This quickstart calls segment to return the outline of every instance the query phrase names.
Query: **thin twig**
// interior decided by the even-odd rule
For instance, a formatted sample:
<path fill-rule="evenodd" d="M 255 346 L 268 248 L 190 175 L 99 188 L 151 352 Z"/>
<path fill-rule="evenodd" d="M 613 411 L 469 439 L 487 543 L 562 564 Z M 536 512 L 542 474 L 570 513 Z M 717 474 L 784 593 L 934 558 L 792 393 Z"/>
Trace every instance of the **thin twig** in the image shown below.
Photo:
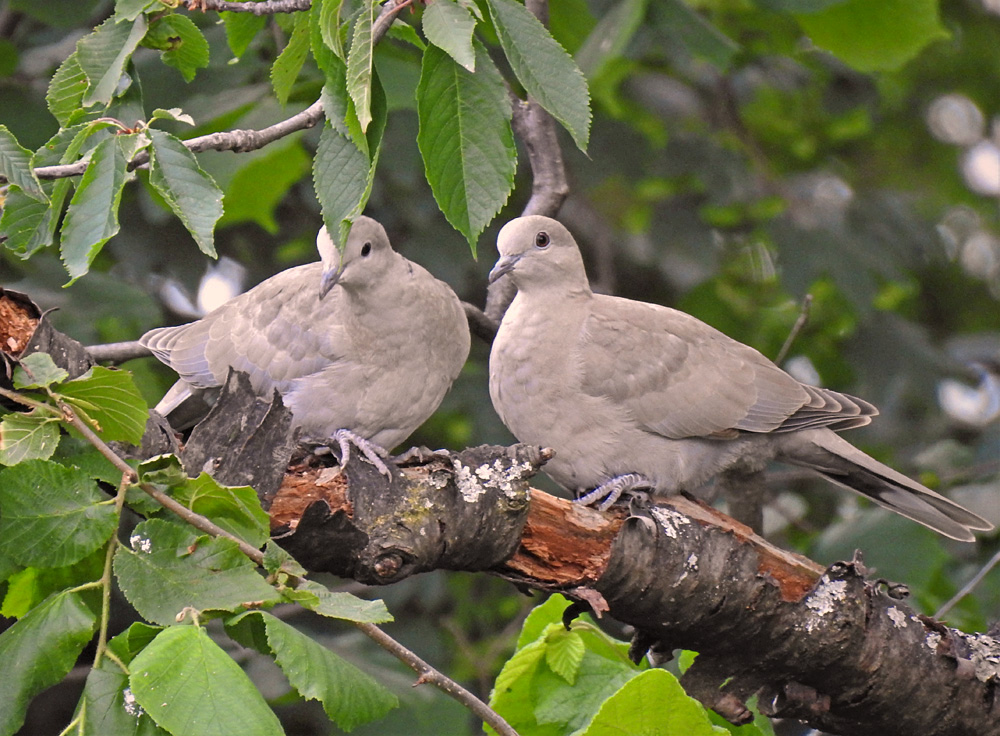
<path fill-rule="evenodd" d="M 152 355 L 150 349 L 142 345 L 137 341 L 128 341 L 115 343 L 101 344 L 86 347 L 87 352 L 95 362 L 108 362 L 118 364 L 133 359 Z"/>
<path fill-rule="evenodd" d="M 294 132 L 313 127 L 323 118 L 323 110 L 321 101 L 317 101 L 304 110 L 283 121 L 259 130 L 251 130 L 239 129 L 209 134 L 183 141 L 184 145 L 191 151 L 196 153 L 208 150 L 231 151 L 239 153 L 257 150 Z M 39 178 L 48 180 L 80 175 L 86 170 L 88 162 L 84 160 L 75 163 L 35 168 L 35 173 Z M 148 163 L 149 153 L 143 150 L 128 164 L 131 171 Z"/>
<path fill-rule="evenodd" d="M 469 709 L 500 734 L 507 736 L 518 736 L 517 732 L 497 713 L 472 693 L 434 668 L 414 653 L 400 644 L 379 628 L 373 624 L 357 622 L 355 625 L 370 638 L 410 667 L 419 675 L 418 683 L 428 682 L 434 685 Z"/>
<path fill-rule="evenodd" d="M 774 362 L 779 365 L 784 361 L 791 346 L 798 335 L 807 322 L 813 298 L 812 293 L 807 293 L 803 299 L 800 308 L 799 314 L 790 332 L 780 350 Z"/>
<path fill-rule="evenodd" d="M 391 0 L 383 5 L 379 15 L 373 24 L 372 31 L 372 44 L 375 45 L 382 39 L 387 32 L 400 11 L 404 8 L 412 5 L 413 0 Z"/>
<path fill-rule="evenodd" d="M 268 15 L 276 13 L 286 13 L 306 11 L 312 7 L 312 0 L 264 0 L 260 2 L 242 2 L 227 0 L 188 0 L 187 5 L 188 9 L 194 11 L 221 11 L 249 13 L 255 15 Z"/>
<path fill-rule="evenodd" d="M 955 595 L 938 609 L 934 615 L 934 619 L 939 619 L 943 616 L 956 604 L 973 590 L 993 568 L 1000 564 L 1000 551 L 998 551 Z"/>

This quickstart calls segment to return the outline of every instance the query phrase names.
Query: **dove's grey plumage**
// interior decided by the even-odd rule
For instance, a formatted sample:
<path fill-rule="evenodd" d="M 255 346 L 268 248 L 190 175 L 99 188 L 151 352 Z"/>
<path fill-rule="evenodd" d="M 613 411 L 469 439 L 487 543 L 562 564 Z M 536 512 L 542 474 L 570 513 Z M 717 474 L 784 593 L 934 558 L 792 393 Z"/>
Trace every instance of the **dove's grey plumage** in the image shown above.
<path fill-rule="evenodd" d="M 341 256 L 323 228 L 316 241 L 323 260 L 280 272 L 193 323 L 151 330 L 139 339 L 157 358 L 178 372 L 180 379 L 156 408 L 166 415 L 194 390 L 221 387 L 230 367 L 247 372 L 255 391 L 267 397 L 276 388 L 306 437 L 328 438 L 345 429 L 388 450 L 402 442 L 436 409 L 463 366 L 470 348 L 469 330 L 461 303 L 449 286 L 394 251 L 381 224 L 365 216 L 354 222 Z"/>
<path fill-rule="evenodd" d="M 545 469 L 558 483 L 575 492 L 616 485 L 614 480 L 637 473 L 659 495 L 694 489 L 726 470 L 759 471 L 772 459 L 804 467 L 954 539 L 972 540 L 971 530 L 992 529 L 987 521 L 862 453 L 835 432 L 868 424 L 878 410 L 862 399 L 800 383 L 754 349 L 732 339 L 690 315 L 658 305 L 592 293 L 576 241 L 564 226 L 548 217 L 532 216 L 511 220 L 498 235 L 500 258 L 491 274 L 491 281 L 508 272 L 519 290 L 499 328 L 490 357 L 490 394 L 498 414 L 520 442 L 551 447 L 557 452 Z"/>

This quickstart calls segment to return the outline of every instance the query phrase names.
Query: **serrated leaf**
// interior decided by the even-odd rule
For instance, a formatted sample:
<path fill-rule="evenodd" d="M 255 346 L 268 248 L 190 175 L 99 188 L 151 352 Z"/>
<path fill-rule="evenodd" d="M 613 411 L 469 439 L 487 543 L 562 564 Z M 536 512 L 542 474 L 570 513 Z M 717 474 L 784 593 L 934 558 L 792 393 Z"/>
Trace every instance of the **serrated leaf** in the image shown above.
<path fill-rule="evenodd" d="M 146 43 L 162 51 L 161 60 L 169 66 L 176 68 L 188 83 L 193 80 L 198 69 L 207 67 L 209 62 L 209 45 L 202 32 L 189 17 L 176 13 L 171 13 L 161 17 L 152 24 L 147 35 Z"/>
<path fill-rule="evenodd" d="M 71 565 L 104 544 L 117 527 L 117 516 L 112 505 L 103 502 L 108 500 L 87 473 L 52 462 L 40 460 L 30 460 L 0 470 L 0 506 L 4 510 L 0 520 L 0 548 L 21 566 L 56 567 Z"/>
<path fill-rule="evenodd" d="M 383 601 L 362 599 L 348 593 L 330 591 L 324 586 L 313 581 L 306 581 L 294 590 L 288 590 L 284 593 L 290 600 L 294 600 L 304 607 L 326 617 L 357 622 L 374 623 L 385 623 L 394 620 Z M 308 594 L 304 596 L 295 594 Z"/>
<path fill-rule="evenodd" d="M 187 606 L 200 611 L 211 610 L 239 611 L 249 606 L 266 605 L 280 600 L 278 593 L 255 571 L 255 567 L 240 551 L 235 542 L 222 538 L 214 539 L 200 535 L 186 527 L 158 519 L 150 519 L 138 525 L 130 538 L 131 548 L 120 547 L 115 556 L 114 568 L 120 587 L 129 601 L 146 620 L 165 625 L 174 623 L 176 615 Z"/>
<path fill-rule="evenodd" d="M 418 145 L 423 159 L 426 176 L 438 205 L 450 223 L 466 237 L 474 252 L 477 237 L 506 201 L 512 188 L 516 166 L 516 150 L 509 122 L 511 109 L 501 76 L 485 51 L 477 43 L 477 73 L 471 74 L 460 66 L 445 52 L 435 46 L 428 46 L 424 53 L 418 92 Z"/>
<path fill-rule="evenodd" d="M 576 678 L 585 650 L 584 642 L 578 633 L 562 629 L 552 633 L 546 638 L 546 662 L 551 670 L 571 685 L 575 684 Z"/>
<path fill-rule="evenodd" d="M 551 594 L 547 600 L 533 609 L 525 619 L 515 647 L 519 650 L 542 637 L 547 627 L 552 624 L 561 623 L 563 612 L 570 605 L 570 601 L 560 594 Z"/>
<path fill-rule="evenodd" d="M 37 352 L 23 357 L 14 371 L 12 381 L 15 389 L 27 389 L 43 387 L 65 380 L 69 377 L 69 373 L 64 369 L 56 365 L 49 353 Z"/>
<path fill-rule="evenodd" d="M 19 187 L 24 194 L 42 202 L 48 203 L 48 196 L 43 190 L 41 184 L 35 175 L 31 165 L 31 152 L 21 146 L 13 135 L 5 125 L 0 125 L 0 176 L 6 177 L 8 182 Z"/>
<path fill-rule="evenodd" d="M 373 48 L 372 28 L 374 8 L 373 0 L 361 0 L 362 6 L 355 23 L 352 41 L 347 58 L 347 87 L 349 95 L 354 103 L 357 116 L 362 131 L 366 131 L 372 119 L 371 112 L 371 99 Z"/>
<path fill-rule="evenodd" d="M 534 714 L 535 699 L 532 693 L 532 684 L 534 676 L 544 661 L 545 646 L 543 641 L 536 641 L 518 650 L 504 665 L 496 680 L 488 705 L 501 715 L 516 731 L 530 733 L 534 731 L 537 724 Z M 496 733 L 491 729 L 487 729 L 488 733 Z"/>
<path fill-rule="evenodd" d="M 437 0 L 427 5 L 422 17 L 422 27 L 428 41 L 445 51 L 460 65 L 470 72 L 475 72 L 475 53 L 472 42 L 472 38 L 476 23 L 468 9 L 451 0 Z"/>
<path fill-rule="evenodd" d="M 324 125 L 313 163 L 314 186 L 329 231 L 337 243 L 341 243 L 339 223 L 350 220 L 352 214 L 363 209 L 366 199 L 370 166 L 367 157 L 351 140 L 328 125 Z"/>
<path fill-rule="evenodd" d="M 930 42 L 950 36 L 939 20 L 937 0 L 882 0 L 876 3 L 865 0 L 849 0 L 818 12 L 796 16 L 798 22 L 816 45 L 830 52 L 849 65 L 862 72 L 895 71 L 915 56 Z"/>
<path fill-rule="evenodd" d="M 72 282 L 87 272 L 91 263 L 105 243 L 119 231 L 118 212 L 122 191 L 126 178 L 126 168 L 127 162 L 121 149 L 114 137 L 109 137 L 99 143 L 94 150 L 89 164 L 70 203 L 61 231 L 61 257 Z"/>
<path fill-rule="evenodd" d="M 268 540 L 265 547 L 264 557 L 262 566 L 269 575 L 273 575 L 283 569 L 291 574 L 303 576 L 306 574 L 306 570 L 285 550 L 273 540 Z"/>
<path fill-rule="evenodd" d="M 587 146 L 591 116 L 586 80 L 574 61 L 527 8 L 516 0 L 487 0 L 491 16 L 503 49 L 517 77 L 527 92 L 567 129 L 580 149 L 585 151 Z"/>
<path fill-rule="evenodd" d="M 13 413 L 4 416 L 0 424 L 0 465 L 14 465 L 28 460 L 39 459 L 46 460 L 55 452 L 60 436 L 58 419 L 50 416 Z"/>
<path fill-rule="evenodd" d="M 262 547 L 269 539 L 269 516 L 263 509 L 254 489 L 248 486 L 236 487 L 222 486 L 203 471 L 197 478 L 188 480 L 173 492 L 172 496 L 177 501 L 193 511 L 208 518 L 227 531 L 244 540 L 255 547 Z"/>
<path fill-rule="evenodd" d="M 133 21 L 149 7 L 159 4 L 159 0 L 116 0 L 115 5 L 115 13 L 114 17 L 118 20 Z"/>
<path fill-rule="evenodd" d="M 78 55 L 75 50 L 58 68 L 50 81 L 46 96 L 46 102 L 50 111 L 62 126 L 68 126 L 75 119 L 84 114 L 83 95 L 87 90 L 89 82 L 79 62 Z"/>
<path fill-rule="evenodd" d="M 342 729 L 348 731 L 359 725 L 382 717 L 399 703 L 397 698 L 367 674 L 284 622 L 265 612 L 248 612 L 227 623 L 227 630 L 238 642 L 266 653 L 273 653 L 276 661 L 292 685 L 304 698 L 320 701 L 328 717 Z M 262 639 L 266 639 L 266 648 L 261 647 Z"/>
<path fill-rule="evenodd" d="M 287 44 L 272 66 L 270 74 L 271 80 L 275 93 L 282 105 L 286 104 L 289 95 L 309 51 L 309 15 L 305 13 L 300 13 L 296 15 L 294 28 Z"/>
<path fill-rule="evenodd" d="M 202 252 L 214 259 L 217 255 L 214 244 L 214 226 L 223 214 L 222 192 L 209 174 L 202 170 L 195 157 L 179 139 L 163 131 L 149 129 L 152 142 L 150 153 L 150 182 L 160 194 L 189 231 Z"/>
<path fill-rule="evenodd" d="M 65 592 L 54 596 L 33 610 L 0 635 L 0 660 L 4 667 L 4 675 L 0 680 L 0 734 L 13 734 L 23 725 L 28 703 L 39 692 L 63 679 L 73 666 L 81 650 L 93 635 L 96 618 L 77 593 Z"/>
<path fill-rule="evenodd" d="M 171 489 L 179 487 L 188 481 L 188 477 L 182 466 L 178 457 L 172 454 L 164 454 L 142 461 L 138 467 L 139 482 L 152 484 L 164 489 Z"/>
<path fill-rule="evenodd" d="M 181 108 L 171 108 L 167 109 L 157 108 L 152 113 L 150 120 L 164 119 L 183 123 L 192 126 L 196 125 L 192 116 L 183 112 Z"/>
<path fill-rule="evenodd" d="M 139 15 L 134 22 L 116 22 L 114 18 L 110 18 L 96 28 L 94 32 L 80 39 L 77 44 L 77 60 L 88 81 L 88 87 L 82 98 L 82 106 L 87 107 L 97 104 L 107 105 L 115 95 L 124 72 L 126 64 L 146 33 L 147 27 L 145 16 Z"/>
<path fill-rule="evenodd" d="M 89 417 L 97 422 L 96 430 L 105 441 L 123 441 L 135 444 L 141 443 L 148 416 L 148 409 L 129 372 L 98 366 L 94 366 L 81 376 L 62 384 L 58 389 L 58 394 L 73 406 L 84 407 Z"/>
<path fill-rule="evenodd" d="M 0 234 L 6 237 L 4 244 L 9 250 L 22 258 L 27 258 L 52 242 L 53 215 L 54 207 L 47 203 L 39 201 L 22 193 L 19 188 L 13 187 L 7 193 L 0 217 Z"/>
<path fill-rule="evenodd" d="M 319 8 L 318 22 L 322 40 L 325 46 L 329 49 L 340 59 L 344 62 L 345 58 L 340 32 L 340 17 L 345 0 L 318 0 Z M 315 12 L 317 3 L 313 3 Z"/>
<path fill-rule="evenodd" d="M 130 668 L 130 686 L 135 699 L 157 724 L 175 736 L 284 736 L 276 716 L 239 666 L 198 626 L 171 626 L 158 634 L 154 640 L 133 659 Z"/>
<path fill-rule="evenodd" d="M 262 15 L 255 15 L 251 13 L 232 12 L 224 11 L 219 14 L 225 25 L 227 42 L 231 51 L 236 58 L 242 57 L 249 45 L 256 36 L 258 32 L 264 28 L 267 18 Z"/>
<path fill-rule="evenodd" d="M 606 700 L 581 736 L 619 736 L 623 733 L 659 733 L 682 734 L 686 736 L 719 736 L 728 733 L 725 729 L 712 725 L 703 706 L 685 693 L 676 678 L 667 671 L 660 669 L 650 669 L 627 681 L 616 693 Z"/>

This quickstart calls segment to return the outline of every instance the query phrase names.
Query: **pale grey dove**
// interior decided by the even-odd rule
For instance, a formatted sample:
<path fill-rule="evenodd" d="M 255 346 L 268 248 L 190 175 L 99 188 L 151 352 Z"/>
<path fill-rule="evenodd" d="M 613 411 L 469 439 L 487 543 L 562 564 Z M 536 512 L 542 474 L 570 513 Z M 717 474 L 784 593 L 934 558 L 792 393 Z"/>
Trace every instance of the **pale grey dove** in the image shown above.
<path fill-rule="evenodd" d="M 345 462 L 352 442 L 382 471 L 386 468 L 377 458 L 404 440 L 435 411 L 465 363 L 470 347 L 470 336 L 462 305 L 450 287 L 392 249 L 383 226 L 364 215 L 354 222 L 342 254 L 335 248 L 325 228 L 316 237 L 322 261 L 284 270 L 219 307 L 198 321 L 183 325 L 153 329 L 139 339 L 156 357 L 181 375 L 155 409 L 166 416 L 195 391 L 221 387 L 230 368 L 247 372 L 254 390 L 266 397 L 277 389 L 306 438 L 338 440 Z"/>
<path fill-rule="evenodd" d="M 499 260 L 490 275 L 491 282 L 509 273 L 518 291 L 499 328 L 490 357 L 490 394 L 498 414 L 520 442 L 551 447 L 557 452 L 545 470 L 559 484 L 584 496 L 584 500 L 613 502 L 623 489 L 646 488 L 660 495 L 695 489 L 725 470 L 757 472 L 773 459 L 810 469 L 944 535 L 961 540 L 973 540 L 972 530 L 993 529 L 987 521 L 875 460 L 839 437 L 835 431 L 866 425 L 878 411 L 866 401 L 798 382 L 753 348 L 736 341 L 690 315 L 658 305 L 592 293 L 576 241 L 563 225 L 547 217 L 531 216 L 509 221 L 498 235 Z"/>

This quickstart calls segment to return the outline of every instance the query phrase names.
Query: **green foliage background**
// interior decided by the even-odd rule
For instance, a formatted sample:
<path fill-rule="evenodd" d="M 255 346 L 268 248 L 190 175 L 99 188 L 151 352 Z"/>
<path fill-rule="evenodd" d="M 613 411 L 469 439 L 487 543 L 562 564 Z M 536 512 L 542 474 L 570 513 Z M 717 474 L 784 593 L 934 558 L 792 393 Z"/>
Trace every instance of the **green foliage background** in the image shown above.
<path fill-rule="evenodd" d="M 45 197 L 77 205 L 50 246 L 23 260 L 27 242 L 13 237 L 0 252 L 0 284 L 28 293 L 45 308 L 58 307 L 56 325 L 86 344 L 127 340 L 160 323 L 188 319 L 163 294 L 179 285 L 193 294 L 213 251 L 246 265 L 249 284 L 314 257 L 313 238 L 324 217 L 334 225 L 361 207 L 385 224 L 396 248 L 453 285 L 463 299 L 482 305 L 498 227 L 523 209 L 532 184 L 523 149 L 517 164 L 498 75 L 557 110 L 572 193 L 561 215 L 583 244 L 594 286 L 630 297 L 679 306 L 774 358 L 792 329 L 806 293 L 813 296 L 808 320 L 791 348 L 791 358 L 808 358 L 823 384 L 866 397 L 883 410 L 875 424 L 850 436 L 867 450 L 996 521 L 1000 516 L 999 423 L 978 426 L 949 418 L 936 399 L 942 379 L 976 382 L 973 360 L 1000 363 L 1000 221 L 997 197 L 974 192 L 959 168 L 970 145 L 943 142 L 928 127 L 931 106 L 944 95 L 960 94 L 984 116 L 978 138 L 999 144 L 1000 17 L 978 0 L 755 0 L 550 0 L 550 29 L 587 79 L 591 119 L 580 80 L 515 0 L 463 3 L 441 0 L 403 12 L 386 41 L 366 49 L 366 20 L 351 23 L 360 5 L 325 1 L 308 14 L 247 15 L 188 12 L 134 0 L 9 0 L 0 10 L 0 165 L 20 173 L 32 151 L 41 165 L 95 144 L 89 182 L 44 184 Z M 838 489 L 777 473 L 771 536 L 826 563 L 861 550 L 880 575 L 910 585 L 915 606 L 931 614 L 996 550 L 996 538 L 966 546 L 947 543 L 920 527 L 860 505 Z M 395 616 L 392 634 L 486 697 L 531 603 L 497 581 L 471 576 L 434 574 L 378 592 Z M 474 733 L 479 727 L 461 707 L 428 688 L 410 689 L 408 674 L 349 630 L 333 631 L 314 617 L 296 623 L 392 688 L 403 706 L 355 733 Z M 486 389 L 487 347 L 480 344 L 440 411 L 410 441 L 452 447 L 512 440 L 492 411 Z M 321 98 L 341 117 L 249 153 L 203 152 L 195 158 L 202 172 L 186 180 L 195 160 L 173 139 L 274 124 Z M 329 722 L 319 702 L 297 700 L 269 659 L 245 660 L 289 732 L 325 733 Z M 82 125 L 109 137 L 106 113 L 129 127 L 171 108 L 157 119 L 151 137 L 155 167 L 128 184 L 119 166 L 141 134 L 83 140 L 68 134 L 42 149 L 63 126 Z M 1000 573 L 995 571 L 948 616 L 953 623 L 980 630 L 1000 613 Z M 78 99 L 74 85 L 88 69 L 115 69 L 102 52 L 139 44 L 131 25 L 105 21 L 113 11 L 149 27 L 125 70 L 132 84 L 123 91 L 119 74 L 105 75 Z M 150 360 L 126 365 L 146 400 L 154 402 L 173 378 Z M 62 590 L 21 576 L 0 584 L 5 616 L 27 611 L 25 589 Z M 8 212 L 46 209 L 29 201 L 41 185 L 23 176 L 5 193 Z M 118 40 L 83 41 L 77 67 L 61 66 L 81 38 L 97 27 Z M 86 620 L 86 605 L 74 592 L 50 604 Z M 442 150 L 454 142 L 463 166 L 457 169 Z M 212 180 L 223 193 L 224 215 L 212 204 Z M 92 545 L 74 563 L 93 571 Z M 40 420 L 22 432 L 52 432 L 54 425 Z M 118 654 L 127 661 L 135 653 L 120 639 Z M 5 218 L 3 235 L 19 231 Z"/>

